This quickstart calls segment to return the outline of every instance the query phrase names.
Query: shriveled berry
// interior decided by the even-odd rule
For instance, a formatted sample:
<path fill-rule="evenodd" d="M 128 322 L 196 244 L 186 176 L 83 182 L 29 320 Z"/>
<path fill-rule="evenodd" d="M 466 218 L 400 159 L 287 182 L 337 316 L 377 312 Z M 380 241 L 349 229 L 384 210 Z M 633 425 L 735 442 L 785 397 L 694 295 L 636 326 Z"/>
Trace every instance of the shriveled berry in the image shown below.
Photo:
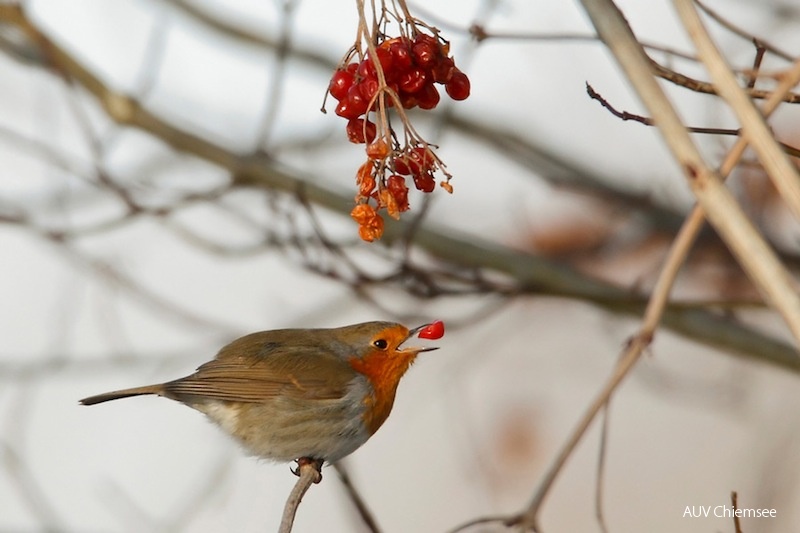
<path fill-rule="evenodd" d="M 388 189 L 384 188 L 379 191 L 378 196 L 379 205 L 385 208 L 389 216 L 397 220 L 400 218 L 400 210 L 395 198 Z"/>
<path fill-rule="evenodd" d="M 434 340 L 439 339 L 443 337 L 445 331 L 444 324 L 441 320 L 437 320 L 427 325 L 419 331 L 417 338 Z"/>
<path fill-rule="evenodd" d="M 432 175 L 427 173 L 423 174 L 414 174 L 413 178 L 415 186 L 420 191 L 428 193 L 432 192 L 435 188 L 435 181 Z"/>
<path fill-rule="evenodd" d="M 393 173 L 387 180 L 387 189 L 394 198 L 400 212 L 405 211 L 409 209 L 408 198 L 408 189 L 404 177 Z"/>
<path fill-rule="evenodd" d="M 384 222 L 381 216 L 375 210 L 371 205 L 361 203 L 355 206 L 351 212 L 351 216 L 359 225 L 359 235 L 364 240 L 370 242 L 378 238 L 382 235 L 384 227 Z"/>
<path fill-rule="evenodd" d="M 411 169 L 413 173 L 422 172 L 428 172 L 434 168 L 435 161 L 434 157 L 429 150 L 421 146 L 418 146 L 411 149 L 409 153 L 411 160 L 418 165 L 419 171 L 416 171 L 412 165 Z"/>
<path fill-rule="evenodd" d="M 356 199 L 357 201 L 362 198 L 368 198 L 372 193 L 376 185 L 376 182 L 374 174 L 374 168 L 372 162 L 368 160 L 368 161 L 362 164 L 359 168 L 356 175 L 356 183 L 359 189 L 359 193 Z"/>
<path fill-rule="evenodd" d="M 399 174 L 403 175 L 407 175 L 411 174 L 409 166 L 409 158 L 405 155 L 395 157 L 393 160 L 393 167 L 395 171 Z"/>
<path fill-rule="evenodd" d="M 457 69 L 453 73 L 450 81 L 446 83 L 445 88 L 448 95 L 454 100 L 464 100 L 470 96 L 470 81 L 466 74 Z"/>
<path fill-rule="evenodd" d="M 433 169 L 435 165 L 435 158 L 423 147 L 417 146 L 394 158 L 393 163 L 395 171 L 399 174 L 408 175 L 414 175 L 427 173 Z"/>
<path fill-rule="evenodd" d="M 362 144 L 373 141 L 376 135 L 376 125 L 370 121 L 359 118 L 349 120 L 346 129 L 348 139 L 351 143 Z"/>
<path fill-rule="evenodd" d="M 377 141 L 373 142 L 368 146 L 366 151 L 369 158 L 375 160 L 383 160 L 389 155 L 390 151 L 389 147 L 386 142 L 382 139 L 378 139 Z"/>

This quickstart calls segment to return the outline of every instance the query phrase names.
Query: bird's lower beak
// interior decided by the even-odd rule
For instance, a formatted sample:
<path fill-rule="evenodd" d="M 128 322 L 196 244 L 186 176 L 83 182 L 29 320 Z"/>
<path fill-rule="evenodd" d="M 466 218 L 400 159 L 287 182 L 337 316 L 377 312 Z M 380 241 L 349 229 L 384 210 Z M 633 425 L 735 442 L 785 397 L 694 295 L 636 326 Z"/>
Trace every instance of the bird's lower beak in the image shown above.
<path fill-rule="evenodd" d="M 439 347 L 430 346 L 428 347 L 411 347 L 405 348 L 405 350 L 414 351 L 418 353 L 432 351 L 439 349 Z M 409 331 L 409 333 L 404 343 L 410 339 L 416 336 L 419 331 L 431 324 L 423 324 Z"/>

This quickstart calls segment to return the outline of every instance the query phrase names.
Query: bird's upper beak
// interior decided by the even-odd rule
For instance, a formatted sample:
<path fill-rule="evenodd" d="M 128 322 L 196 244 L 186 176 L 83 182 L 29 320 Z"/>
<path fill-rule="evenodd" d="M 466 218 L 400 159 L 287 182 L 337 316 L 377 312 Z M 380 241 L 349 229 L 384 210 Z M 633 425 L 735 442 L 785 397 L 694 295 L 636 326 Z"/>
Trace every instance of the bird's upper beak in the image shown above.
<path fill-rule="evenodd" d="M 439 347 L 429 346 L 427 347 L 410 347 L 404 348 L 404 351 L 413 351 L 418 353 L 431 351 L 439 349 Z M 410 339 L 416 336 L 417 333 L 424 328 L 431 324 L 423 324 L 409 331 L 408 335 L 401 345 L 406 342 Z"/>

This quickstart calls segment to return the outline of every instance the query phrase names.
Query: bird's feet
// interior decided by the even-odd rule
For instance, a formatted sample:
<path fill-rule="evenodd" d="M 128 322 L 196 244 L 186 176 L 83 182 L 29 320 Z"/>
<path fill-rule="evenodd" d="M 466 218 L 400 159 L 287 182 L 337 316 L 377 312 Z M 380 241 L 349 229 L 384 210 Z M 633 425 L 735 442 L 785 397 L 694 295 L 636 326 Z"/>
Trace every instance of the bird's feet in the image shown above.
<path fill-rule="evenodd" d="M 302 457 L 297 459 L 296 458 L 297 467 L 293 469 L 291 467 L 290 469 L 292 473 L 299 477 L 301 476 L 301 471 L 305 468 L 313 468 L 316 472 L 317 475 L 314 483 L 319 483 L 322 479 L 322 475 L 321 471 L 324 461 L 323 459 L 316 459 L 308 457 Z"/>

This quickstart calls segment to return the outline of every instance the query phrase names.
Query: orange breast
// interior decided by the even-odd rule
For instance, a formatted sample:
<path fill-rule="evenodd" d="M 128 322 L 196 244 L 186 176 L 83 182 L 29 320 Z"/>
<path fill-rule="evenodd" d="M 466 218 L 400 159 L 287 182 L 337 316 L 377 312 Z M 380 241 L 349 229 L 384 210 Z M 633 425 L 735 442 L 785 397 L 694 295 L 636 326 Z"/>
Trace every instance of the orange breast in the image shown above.
<path fill-rule="evenodd" d="M 350 358 L 349 363 L 353 369 L 366 377 L 372 386 L 372 395 L 368 394 L 364 400 L 366 407 L 364 422 L 370 434 L 375 433 L 385 421 L 390 414 L 399 382 L 416 357 L 416 353 L 405 353 L 401 351 L 385 352 L 376 351 L 362 358 Z"/>

